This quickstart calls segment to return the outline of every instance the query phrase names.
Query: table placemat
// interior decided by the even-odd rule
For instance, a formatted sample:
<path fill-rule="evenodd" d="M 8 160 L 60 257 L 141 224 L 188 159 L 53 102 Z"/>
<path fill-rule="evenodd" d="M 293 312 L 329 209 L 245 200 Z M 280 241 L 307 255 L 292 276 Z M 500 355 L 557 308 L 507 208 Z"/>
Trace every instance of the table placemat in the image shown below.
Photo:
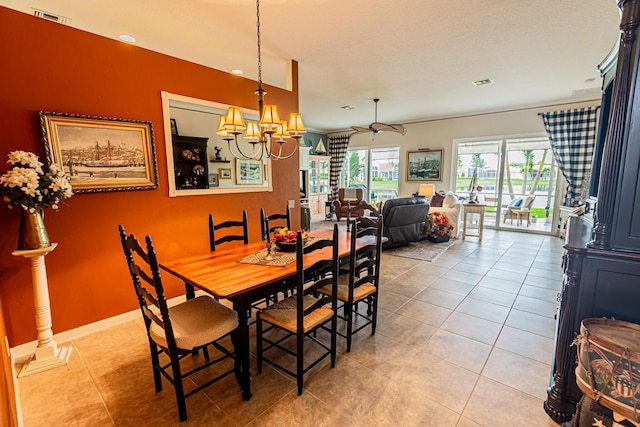
<path fill-rule="evenodd" d="M 254 254 L 248 256 L 237 261 L 237 262 L 242 263 L 255 264 L 260 265 L 273 266 L 284 267 L 295 261 L 296 257 L 296 252 L 276 252 L 274 260 L 268 260 L 264 259 L 267 255 L 267 249 L 265 248 Z"/>

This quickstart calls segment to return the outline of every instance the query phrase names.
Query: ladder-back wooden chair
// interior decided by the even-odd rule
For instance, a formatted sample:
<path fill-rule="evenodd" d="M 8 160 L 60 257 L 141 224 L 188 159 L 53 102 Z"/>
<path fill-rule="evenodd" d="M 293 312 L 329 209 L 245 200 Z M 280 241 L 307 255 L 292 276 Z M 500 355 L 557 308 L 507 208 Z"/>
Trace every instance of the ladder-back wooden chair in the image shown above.
<path fill-rule="evenodd" d="M 371 325 L 371 335 L 375 334 L 377 318 L 380 260 L 382 250 L 383 226 L 383 216 L 380 214 L 374 227 L 359 228 L 355 221 L 351 223 L 351 229 L 350 252 L 348 274 L 341 276 L 337 291 L 337 299 L 342 302 L 342 313 L 339 317 L 345 321 L 347 329 L 345 334 L 338 332 L 338 334 L 346 339 L 347 352 L 350 352 L 353 334 Z M 357 240 L 366 236 L 373 236 L 370 242 L 356 251 Z M 333 291 L 327 286 L 318 291 L 324 294 L 331 295 Z M 359 311 L 359 302 L 366 302 L 366 314 Z M 356 318 L 362 321 L 354 329 Z"/>
<path fill-rule="evenodd" d="M 122 246 L 146 328 L 150 349 L 155 388 L 157 392 L 162 390 L 162 375 L 175 388 L 179 419 L 184 422 L 187 418 L 186 398 L 234 372 L 236 363 L 229 369 L 187 392 L 184 388 L 191 388 L 192 382 L 183 382 L 184 379 L 197 372 L 228 359 L 235 359 L 234 352 L 218 342 L 230 334 L 233 343 L 235 339 L 233 332 L 238 326 L 237 313 L 208 296 L 199 296 L 185 301 L 169 308 L 166 301 L 157 258 L 151 236 L 146 236 L 146 251 L 133 234 L 127 236 L 124 227 L 120 224 L 119 229 Z M 192 357 L 188 362 L 189 368 L 184 372 L 181 362 L 187 355 Z M 207 349 L 210 345 L 217 351 L 214 359 L 210 358 Z M 202 357 L 197 353 L 200 349 L 204 350 Z"/>
<path fill-rule="evenodd" d="M 296 279 L 295 294 L 258 312 L 257 321 L 257 353 L 258 373 L 262 372 L 263 362 L 267 362 L 297 379 L 298 394 L 302 395 L 304 374 L 329 355 L 332 368 L 335 366 L 336 353 L 337 291 L 339 261 L 338 254 L 338 227 L 334 224 L 333 240 L 319 240 L 304 246 L 300 232 L 298 232 L 296 250 Z M 290 369 L 272 359 L 265 356 L 265 352 L 286 353 L 296 358 L 296 370 Z M 333 250 L 321 260 L 305 266 L 304 256 L 330 246 Z M 305 341 L 315 342 L 320 348 L 319 354 L 313 361 L 305 360 Z M 329 344 L 316 337 L 316 330 L 329 322 Z M 318 294 L 317 290 L 326 286 L 334 290 L 331 295 Z M 286 346 L 285 341 L 295 339 L 295 350 L 291 350 Z M 278 334 L 276 330 L 285 331 L 285 335 Z"/>

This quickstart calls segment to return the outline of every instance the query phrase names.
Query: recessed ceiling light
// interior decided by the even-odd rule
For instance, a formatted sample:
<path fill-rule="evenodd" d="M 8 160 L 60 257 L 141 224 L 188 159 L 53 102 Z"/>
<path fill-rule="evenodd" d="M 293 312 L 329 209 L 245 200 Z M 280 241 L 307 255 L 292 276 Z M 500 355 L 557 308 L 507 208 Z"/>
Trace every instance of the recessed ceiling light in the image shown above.
<path fill-rule="evenodd" d="M 480 86 L 490 84 L 491 84 L 494 82 L 490 79 L 484 79 L 482 80 L 478 80 L 471 83 L 476 86 Z"/>
<path fill-rule="evenodd" d="M 126 34 L 122 34 L 117 37 L 122 41 L 130 43 L 134 43 L 136 40 L 133 36 Z"/>
<path fill-rule="evenodd" d="M 356 108 L 353 106 L 348 105 L 340 107 L 341 109 L 348 110 L 353 110 Z"/>
<path fill-rule="evenodd" d="M 243 73 L 243 71 L 239 69 L 235 69 L 231 70 L 231 73 L 235 75 L 242 75 Z"/>

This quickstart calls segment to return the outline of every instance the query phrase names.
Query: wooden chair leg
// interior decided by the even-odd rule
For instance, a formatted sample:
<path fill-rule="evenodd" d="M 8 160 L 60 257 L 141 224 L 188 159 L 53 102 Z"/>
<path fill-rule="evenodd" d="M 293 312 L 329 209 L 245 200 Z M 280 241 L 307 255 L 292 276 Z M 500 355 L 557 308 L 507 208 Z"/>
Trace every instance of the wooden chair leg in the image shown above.
<path fill-rule="evenodd" d="M 298 331 L 297 334 L 297 381 L 298 395 L 302 395 L 303 390 L 304 360 L 304 331 Z"/>
<path fill-rule="evenodd" d="M 158 346 L 154 343 L 150 341 L 150 348 L 152 363 L 154 382 L 156 392 L 162 391 L 162 381 L 161 379 L 160 368 L 158 350 Z"/>
<path fill-rule="evenodd" d="M 378 296 L 377 291 L 374 295 L 372 295 L 373 300 L 372 327 L 372 335 L 375 335 L 376 325 L 377 325 L 378 301 Z"/>
<path fill-rule="evenodd" d="M 344 307 L 345 305 L 345 311 L 347 323 L 347 352 L 350 352 L 351 344 L 352 340 L 353 322 L 354 317 L 353 312 L 354 307 L 353 303 L 345 302 Z"/>
<path fill-rule="evenodd" d="M 331 323 L 332 324 L 331 329 L 331 366 L 333 369 L 335 366 L 336 357 L 337 349 L 337 315 L 338 314 L 334 313 Z"/>
<path fill-rule="evenodd" d="M 176 354 L 170 355 L 171 361 L 174 384 L 175 392 L 179 415 L 180 422 L 187 420 L 187 414 L 185 398 L 182 380 L 182 376 L 180 367 L 180 363 Z"/>

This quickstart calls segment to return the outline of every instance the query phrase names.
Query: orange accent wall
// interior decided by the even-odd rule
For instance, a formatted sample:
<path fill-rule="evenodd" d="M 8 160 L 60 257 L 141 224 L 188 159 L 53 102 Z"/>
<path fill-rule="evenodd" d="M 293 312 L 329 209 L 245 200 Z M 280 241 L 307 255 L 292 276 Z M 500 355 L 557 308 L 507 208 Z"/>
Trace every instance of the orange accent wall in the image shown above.
<path fill-rule="evenodd" d="M 54 334 L 136 309 L 137 303 L 120 244 L 117 227 L 121 223 L 140 238 L 149 233 L 153 238 L 160 260 L 208 250 L 207 214 L 214 211 L 217 220 L 240 219 L 243 209 L 247 209 L 250 223 L 250 240 L 259 240 L 259 211 L 262 206 L 269 213 L 284 210 L 288 199 L 299 200 L 298 156 L 273 163 L 273 192 L 169 198 L 161 100 L 163 91 L 257 110 L 256 82 L 227 73 L 51 22 L 0 6 L 0 27 L 5 36 L 0 41 L 0 79 L 3 89 L 0 98 L 0 170 L 7 170 L 7 154 L 14 150 L 33 151 L 46 163 L 39 122 L 38 111 L 46 111 L 149 121 L 153 123 L 160 188 L 151 190 L 76 195 L 68 200 L 69 208 L 62 205 L 59 212 L 46 211 L 45 223 L 51 240 L 59 246 L 46 257 Z M 0 203 L 0 291 L 8 337 L 12 347 L 36 339 L 30 263 L 27 259 L 12 257 L 11 252 L 16 249 L 19 212 Z M 277 104 L 283 115 L 298 109 L 297 63 L 293 63 L 294 87 L 292 92 L 267 86 L 268 102 Z M 168 298 L 184 292 L 182 284 L 165 273 Z M 293 224 L 299 224 L 299 209 L 293 209 Z"/>

